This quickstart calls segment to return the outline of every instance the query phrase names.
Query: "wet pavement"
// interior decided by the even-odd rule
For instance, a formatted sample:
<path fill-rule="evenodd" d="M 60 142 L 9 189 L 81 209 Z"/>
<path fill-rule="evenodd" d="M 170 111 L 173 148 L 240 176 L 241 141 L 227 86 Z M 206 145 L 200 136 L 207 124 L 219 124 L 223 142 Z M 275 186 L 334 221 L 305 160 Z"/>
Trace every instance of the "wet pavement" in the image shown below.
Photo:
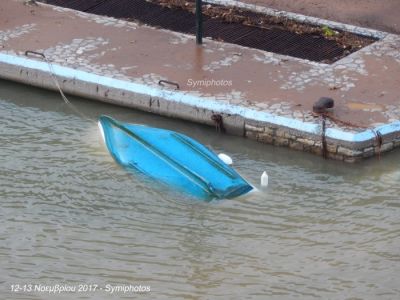
<path fill-rule="evenodd" d="M 0 11 L 0 53 L 22 56 L 27 49 L 42 52 L 55 64 L 125 81 L 162 89 L 174 89 L 173 85 L 162 87 L 158 84 L 161 79 L 179 83 L 180 90 L 190 95 L 228 104 L 252 109 L 305 122 L 318 122 L 311 112 L 313 103 L 321 97 L 332 97 L 335 101 L 334 118 L 364 127 L 374 127 L 400 120 L 399 90 L 400 82 L 400 36 L 371 30 L 370 35 L 381 36 L 380 40 L 332 64 L 323 64 L 206 39 L 203 46 L 196 46 L 194 36 L 157 29 L 131 22 L 45 5 L 26 5 L 21 1 L 12 0 L 1 4 Z M 332 122 L 329 126 L 352 131 L 357 129 Z M 368 29 L 359 28 L 363 32 L 369 33 Z"/>
<path fill-rule="evenodd" d="M 299 0 L 295 1 L 289 0 L 240 0 L 243 2 L 260 7 L 265 7 L 307 15 L 319 17 L 325 19 L 366 27 L 372 28 L 398 34 L 400 33 L 400 1 L 396 0 L 358 0 L 354 1 L 332 0 Z M 214 0 L 215 2 L 226 0 Z"/>

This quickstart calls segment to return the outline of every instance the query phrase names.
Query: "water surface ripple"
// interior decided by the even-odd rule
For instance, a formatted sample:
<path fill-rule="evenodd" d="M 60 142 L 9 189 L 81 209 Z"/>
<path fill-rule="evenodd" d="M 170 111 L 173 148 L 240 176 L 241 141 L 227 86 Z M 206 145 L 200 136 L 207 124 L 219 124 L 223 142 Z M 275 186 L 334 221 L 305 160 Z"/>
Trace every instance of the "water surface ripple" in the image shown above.
<path fill-rule="evenodd" d="M 0 81 L 0 299 L 111 299 L 105 292 L 67 295 L 48 295 L 37 293 L 11 293 L 10 284 L 77 284 L 81 283 L 110 284 L 139 284 L 151 286 L 151 299 L 398 299 L 400 295 L 400 187 L 399 152 L 387 155 L 380 161 L 375 159 L 356 165 L 347 165 L 284 149 L 261 145 L 235 137 L 220 136 L 210 128 L 185 122 L 172 120 L 76 98 L 70 98 L 79 111 L 94 119 L 101 114 L 108 114 L 118 119 L 177 130 L 190 135 L 218 152 L 224 152 L 232 156 L 237 170 L 256 185 L 263 170 L 268 170 L 271 185 L 266 189 L 241 199 L 203 203 L 151 184 L 126 172 L 113 161 L 102 144 L 96 124 L 76 114 L 64 105 L 57 94 Z M 129 298 L 133 296 L 119 293 L 113 298 Z"/>

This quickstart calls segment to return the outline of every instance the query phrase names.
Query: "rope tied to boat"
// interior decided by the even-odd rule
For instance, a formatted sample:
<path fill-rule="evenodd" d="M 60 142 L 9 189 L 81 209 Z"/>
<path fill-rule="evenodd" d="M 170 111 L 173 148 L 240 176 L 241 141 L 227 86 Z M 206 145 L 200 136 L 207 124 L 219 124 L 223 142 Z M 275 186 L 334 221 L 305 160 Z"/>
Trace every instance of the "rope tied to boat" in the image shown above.
<path fill-rule="evenodd" d="M 55 75 L 54 69 L 51 62 L 50 61 L 44 54 L 39 52 L 28 50 L 26 51 L 25 52 L 25 56 L 28 56 L 29 54 L 33 54 L 41 57 L 46 61 L 48 65 L 50 70 L 50 74 L 53 81 L 55 85 L 60 93 L 63 100 L 68 104 L 70 104 L 70 102 L 63 92 L 59 83 Z"/>
<path fill-rule="evenodd" d="M 29 56 L 29 54 L 32 54 L 40 57 L 44 59 L 44 60 L 48 65 L 51 77 L 64 102 L 68 105 L 71 110 L 72 110 L 78 115 L 84 119 L 85 119 L 97 125 L 97 120 L 89 117 L 84 114 L 84 113 L 80 111 L 72 104 L 64 93 L 58 80 L 52 64 L 50 60 L 43 53 L 35 51 L 28 50 L 26 51 L 25 52 L 25 56 Z M 110 175 L 116 182 L 119 181 L 112 173 L 109 173 L 109 177 Z"/>
<path fill-rule="evenodd" d="M 88 120 L 92 122 L 97 123 L 97 121 L 87 116 L 76 108 L 69 100 L 63 91 L 56 76 L 53 66 L 51 62 L 46 56 L 45 54 L 40 52 L 30 50 L 26 50 L 28 51 L 25 51 L 25 56 L 29 56 L 29 54 L 32 54 L 40 57 L 44 59 L 44 60 L 48 65 L 50 73 L 50 75 L 53 81 L 55 86 L 59 92 L 64 102 L 76 113 L 84 119 Z"/>

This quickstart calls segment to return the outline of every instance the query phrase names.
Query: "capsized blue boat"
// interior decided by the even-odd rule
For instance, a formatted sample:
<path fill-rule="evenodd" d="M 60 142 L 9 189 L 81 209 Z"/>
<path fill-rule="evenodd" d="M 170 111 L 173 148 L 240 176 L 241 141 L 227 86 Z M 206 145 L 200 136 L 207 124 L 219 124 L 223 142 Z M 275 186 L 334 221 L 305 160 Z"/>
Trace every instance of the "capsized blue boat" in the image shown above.
<path fill-rule="evenodd" d="M 117 121 L 107 116 L 100 116 L 99 121 L 99 126 L 108 150 L 116 161 L 126 168 L 138 171 L 171 187 L 205 200 L 216 199 L 233 198 L 247 193 L 253 189 L 238 173 L 219 159 L 217 155 L 201 144 L 188 136 L 169 130 L 154 128 L 136 124 L 128 124 Z"/>

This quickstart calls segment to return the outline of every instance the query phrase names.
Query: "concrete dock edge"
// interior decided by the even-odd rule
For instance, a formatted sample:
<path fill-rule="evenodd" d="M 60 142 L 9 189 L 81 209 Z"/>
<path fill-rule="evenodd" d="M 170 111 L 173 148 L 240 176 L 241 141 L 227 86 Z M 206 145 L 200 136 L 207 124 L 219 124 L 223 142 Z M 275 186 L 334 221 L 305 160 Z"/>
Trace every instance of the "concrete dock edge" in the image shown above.
<path fill-rule="evenodd" d="M 141 84 L 111 78 L 53 64 L 53 69 L 63 90 L 70 94 L 167 116 L 191 121 L 209 125 L 215 125 L 212 116 L 216 114 L 221 115 L 224 125 L 228 134 L 240 135 L 264 143 L 288 147 L 298 150 L 323 155 L 321 124 L 303 122 L 290 118 L 277 116 L 264 112 L 245 107 L 222 103 L 212 99 L 195 96 L 183 91 L 152 87 Z M 328 128 L 325 133 L 327 157 L 348 162 L 355 162 L 400 147 L 400 121 L 357 133 Z M 49 66 L 45 61 L 16 55 L 0 54 L 0 60 L 1 78 L 51 90 L 57 90 L 52 80 Z"/>

